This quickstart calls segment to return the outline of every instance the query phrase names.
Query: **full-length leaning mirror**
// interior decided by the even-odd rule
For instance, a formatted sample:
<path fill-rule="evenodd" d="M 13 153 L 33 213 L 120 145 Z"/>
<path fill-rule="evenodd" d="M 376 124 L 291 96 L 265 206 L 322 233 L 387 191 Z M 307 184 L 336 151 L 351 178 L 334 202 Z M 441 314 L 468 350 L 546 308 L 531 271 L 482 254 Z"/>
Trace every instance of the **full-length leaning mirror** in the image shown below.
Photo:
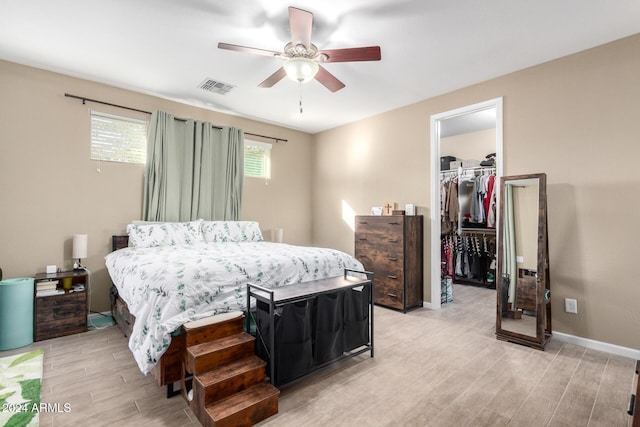
<path fill-rule="evenodd" d="M 505 176 L 500 179 L 500 193 L 497 261 L 497 309 L 496 338 L 543 349 L 551 335 L 551 316 L 548 250 L 547 223 L 546 174 L 530 174 L 532 175 Z"/>

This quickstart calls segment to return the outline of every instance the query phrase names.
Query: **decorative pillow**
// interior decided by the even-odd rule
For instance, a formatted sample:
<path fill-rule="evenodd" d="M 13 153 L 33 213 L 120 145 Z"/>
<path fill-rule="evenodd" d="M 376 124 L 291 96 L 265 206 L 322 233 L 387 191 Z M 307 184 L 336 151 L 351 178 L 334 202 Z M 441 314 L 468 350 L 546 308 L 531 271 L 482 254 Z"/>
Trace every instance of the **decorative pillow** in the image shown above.
<path fill-rule="evenodd" d="M 259 223 L 255 221 L 204 221 L 202 224 L 202 230 L 205 242 L 232 242 L 255 241 L 262 241 L 263 237 L 259 227 Z"/>
<path fill-rule="evenodd" d="M 185 244 L 191 244 L 204 241 L 201 229 L 202 220 L 197 220 L 188 222 L 173 222 L 142 224 L 129 224 L 127 227 L 127 232 L 129 236 L 129 246 L 137 248 Z"/>

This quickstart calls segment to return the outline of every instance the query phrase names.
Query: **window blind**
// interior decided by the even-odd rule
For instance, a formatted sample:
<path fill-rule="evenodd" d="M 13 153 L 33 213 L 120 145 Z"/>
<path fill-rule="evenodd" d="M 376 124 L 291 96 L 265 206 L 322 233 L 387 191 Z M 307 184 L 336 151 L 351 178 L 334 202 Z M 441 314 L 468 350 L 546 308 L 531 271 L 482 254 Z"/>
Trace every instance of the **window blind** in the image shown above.
<path fill-rule="evenodd" d="M 244 140 L 244 172 L 245 176 L 264 178 L 270 178 L 271 174 L 270 153 L 272 146 L 271 144 L 248 140 Z"/>
<path fill-rule="evenodd" d="M 145 163 L 146 159 L 147 127 L 147 122 L 143 120 L 120 116 L 94 111 L 90 111 L 91 119 L 91 153 L 90 158 L 94 160 L 109 161 L 129 163 Z"/>

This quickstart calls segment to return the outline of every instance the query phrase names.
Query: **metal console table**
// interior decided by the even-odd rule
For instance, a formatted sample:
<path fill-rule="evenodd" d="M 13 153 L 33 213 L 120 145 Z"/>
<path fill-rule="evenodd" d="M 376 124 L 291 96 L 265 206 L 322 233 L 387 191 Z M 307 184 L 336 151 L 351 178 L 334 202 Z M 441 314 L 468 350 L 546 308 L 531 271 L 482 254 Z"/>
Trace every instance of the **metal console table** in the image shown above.
<path fill-rule="evenodd" d="M 370 356 L 374 358 L 373 272 L 345 269 L 343 276 L 317 280 L 278 288 L 268 288 L 253 284 L 247 284 L 247 319 L 253 319 L 256 324 L 257 346 L 263 346 L 269 369 L 269 379 L 272 384 L 279 386 L 292 384 L 311 374 L 343 360 L 349 359 L 366 352 L 370 352 Z M 298 354 L 277 354 L 284 351 L 281 347 L 291 349 L 291 345 L 279 345 L 277 339 L 278 320 L 285 321 L 282 317 L 276 320 L 276 313 L 280 314 L 288 308 L 293 308 L 302 305 L 305 314 L 293 316 L 299 321 L 309 325 L 286 325 L 287 328 L 303 328 L 312 332 L 313 338 L 309 337 L 307 357 L 302 357 Z M 301 360 L 311 358 L 292 378 L 282 378 L 279 369 L 287 367 L 277 366 L 279 361 L 284 364 L 283 360 L 299 364 Z M 332 325 L 338 325 L 334 332 L 323 330 L 324 338 L 316 334 L 322 327 L 319 323 L 333 317 Z M 338 343 L 318 358 L 317 352 L 323 353 L 322 344 L 328 342 Z M 251 297 L 256 299 L 255 318 L 251 311 Z M 314 348 L 313 357 L 309 354 L 312 343 Z M 331 354 L 330 359 L 326 360 L 327 354 Z M 320 311 L 319 307 L 324 307 L 324 312 Z M 247 322 L 248 330 L 251 322 Z"/>

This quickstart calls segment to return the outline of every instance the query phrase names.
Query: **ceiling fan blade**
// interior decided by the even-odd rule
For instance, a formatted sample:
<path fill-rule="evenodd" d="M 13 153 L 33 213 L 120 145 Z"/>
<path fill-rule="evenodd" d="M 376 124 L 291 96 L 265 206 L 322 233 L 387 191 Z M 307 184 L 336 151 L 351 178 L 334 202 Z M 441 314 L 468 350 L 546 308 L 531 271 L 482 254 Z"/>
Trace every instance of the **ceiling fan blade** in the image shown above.
<path fill-rule="evenodd" d="M 235 51 L 261 55 L 275 57 L 281 56 L 283 54 L 280 52 L 260 49 L 237 45 L 230 44 L 226 43 L 218 43 L 218 48 L 223 49 Z"/>
<path fill-rule="evenodd" d="M 292 7 L 289 7 L 289 11 L 290 27 L 293 47 L 299 44 L 304 45 L 308 50 L 311 46 L 311 37 L 313 17 L 312 13 L 304 10 Z"/>
<path fill-rule="evenodd" d="M 286 73 L 283 67 L 281 67 L 274 73 L 257 86 L 267 88 L 271 87 L 281 80 L 286 76 Z"/>
<path fill-rule="evenodd" d="M 324 68 L 320 65 L 318 72 L 314 78 L 332 92 L 335 92 L 345 87 L 345 84 L 339 80 Z"/>
<path fill-rule="evenodd" d="M 380 46 L 370 46 L 368 47 L 338 49 L 329 49 L 318 52 L 327 56 L 327 58 L 324 62 L 342 62 L 365 61 L 376 61 L 381 59 Z"/>

